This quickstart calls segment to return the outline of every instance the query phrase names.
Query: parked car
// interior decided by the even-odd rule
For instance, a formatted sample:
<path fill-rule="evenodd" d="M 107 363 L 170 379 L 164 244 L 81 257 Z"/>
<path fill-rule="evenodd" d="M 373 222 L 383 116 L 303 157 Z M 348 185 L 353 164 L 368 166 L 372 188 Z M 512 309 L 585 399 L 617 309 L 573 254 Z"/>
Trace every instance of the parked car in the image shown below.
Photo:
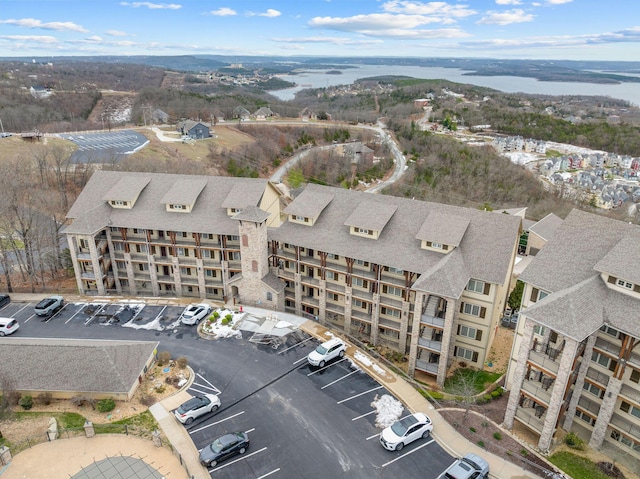
<path fill-rule="evenodd" d="M 467 453 L 464 457 L 457 460 L 444 472 L 437 479 L 484 479 L 488 478 L 489 472 L 489 465 L 485 459 L 473 453 Z"/>
<path fill-rule="evenodd" d="M 314 366 L 324 367 L 327 362 L 337 357 L 343 357 L 346 350 L 346 345 L 340 338 L 333 338 L 318 346 L 317 348 L 308 355 L 308 363 Z"/>
<path fill-rule="evenodd" d="M 7 335 L 13 334 L 19 327 L 18 322 L 13 318 L 0 318 L 0 337 L 3 337 Z"/>
<path fill-rule="evenodd" d="M 36 315 L 41 316 L 49 316 L 53 314 L 61 309 L 64 303 L 63 296 L 52 296 L 42 300 L 34 306 L 34 311 Z"/>
<path fill-rule="evenodd" d="M 216 411 L 220 406 L 221 403 L 219 397 L 213 394 L 205 394 L 203 395 L 194 397 L 179 406 L 174 412 L 176 419 L 180 422 L 187 425 L 191 424 L 196 419 L 202 415 Z"/>
<path fill-rule="evenodd" d="M 216 439 L 210 444 L 204 447 L 201 451 L 199 457 L 201 463 L 206 467 L 215 466 L 223 460 L 238 454 L 243 454 L 248 449 L 250 442 L 246 433 L 242 432 L 233 432 L 224 435 Z"/>
<path fill-rule="evenodd" d="M 427 438 L 433 429 L 433 425 L 429 417 L 422 413 L 418 412 L 402 418 L 390 426 L 384 429 L 380 436 L 380 442 L 385 449 L 392 451 L 399 451 L 406 445 L 420 438 Z"/>
<path fill-rule="evenodd" d="M 210 315 L 212 311 L 212 307 L 207 304 L 202 303 L 200 304 L 194 304 L 187 306 L 181 315 L 181 323 L 188 325 L 197 325 L 202 319 L 206 318 Z"/>
<path fill-rule="evenodd" d="M 11 302 L 10 296 L 7 294 L 0 294 L 0 307 L 3 307 Z"/>

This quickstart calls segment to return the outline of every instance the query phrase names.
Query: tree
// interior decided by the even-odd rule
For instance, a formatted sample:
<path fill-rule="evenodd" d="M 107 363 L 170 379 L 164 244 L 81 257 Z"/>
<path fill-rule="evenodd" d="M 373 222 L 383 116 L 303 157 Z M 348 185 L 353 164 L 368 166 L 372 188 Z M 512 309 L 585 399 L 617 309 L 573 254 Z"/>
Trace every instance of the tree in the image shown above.
<path fill-rule="evenodd" d="M 471 407 L 475 401 L 475 396 L 478 392 L 477 387 L 480 372 L 476 370 L 461 368 L 456 373 L 447 388 L 447 392 L 456 396 L 456 401 L 459 402 L 465 411 L 463 421 L 466 421 Z"/>
<path fill-rule="evenodd" d="M 518 279 L 514 288 L 511 292 L 508 299 L 508 303 L 512 310 L 514 311 L 519 309 L 521 305 L 524 286 L 523 282 Z"/>

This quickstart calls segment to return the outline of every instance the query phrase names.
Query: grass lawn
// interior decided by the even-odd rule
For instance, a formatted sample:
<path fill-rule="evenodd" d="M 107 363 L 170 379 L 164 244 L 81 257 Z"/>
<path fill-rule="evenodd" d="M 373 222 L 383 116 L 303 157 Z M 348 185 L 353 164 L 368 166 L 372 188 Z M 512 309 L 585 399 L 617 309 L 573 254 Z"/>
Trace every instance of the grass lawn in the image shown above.
<path fill-rule="evenodd" d="M 479 370 L 475 370 L 464 368 L 460 368 L 455 371 L 453 375 L 445 380 L 444 391 L 453 393 L 461 383 L 472 383 L 476 393 L 479 393 L 486 389 L 489 385 L 496 381 L 501 375 L 500 373 Z"/>
<path fill-rule="evenodd" d="M 587 479 L 611 479 L 601 471 L 596 464 L 587 459 L 567 451 L 563 451 L 554 454 L 549 458 L 550 462 L 574 478 Z"/>

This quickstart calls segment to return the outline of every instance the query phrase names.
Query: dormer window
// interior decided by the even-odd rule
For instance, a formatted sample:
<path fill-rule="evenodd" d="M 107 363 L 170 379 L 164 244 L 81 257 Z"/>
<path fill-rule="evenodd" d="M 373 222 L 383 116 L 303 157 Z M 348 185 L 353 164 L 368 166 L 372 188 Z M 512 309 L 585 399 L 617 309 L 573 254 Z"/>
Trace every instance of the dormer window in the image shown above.
<path fill-rule="evenodd" d="M 291 214 L 293 215 L 289 215 L 290 221 L 297 223 L 309 225 L 313 225 L 313 219 L 303 215 L 297 215 Z"/>
<path fill-rule="evenodd" d="M 186 205 L 176 204 L 170 204 L 169 207 L 170 209 L 177 210 L 185 210 L 187 209 Z"/>
<path fill-rule="evenodd" d="M 354 232 L 359 234 L 366 235 L 373 235 L 374 233 L 373 231 L 368 229 L 362 228 L 356 228 L 358 227 L 354 228 Z"/>
<path fill-rule="evenodd" d="M 632 291 L 634 286 L 633 283 L 621 279 L 617 279 L 616 283 L 618 286 L 626 288 Z"/>
<path fill-rule="evenodd" d="M 113 200 L 109 202 L 113 207 L 117 207 L 128 208 L 129 206 L 129 202 L 127 201 L 117 200 Z"/>

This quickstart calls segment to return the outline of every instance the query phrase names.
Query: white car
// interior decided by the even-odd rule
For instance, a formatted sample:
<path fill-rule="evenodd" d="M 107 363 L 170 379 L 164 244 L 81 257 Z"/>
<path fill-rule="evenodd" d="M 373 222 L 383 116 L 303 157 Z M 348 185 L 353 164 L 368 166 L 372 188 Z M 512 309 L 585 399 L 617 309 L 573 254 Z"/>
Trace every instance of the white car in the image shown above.
<path fill-rule="evenodd" d="M 314 366 L 324 367 L 327 362 L 337 357 L 343 357 L 346 350 L 346 345 L 340 338 L 333 338 L 323 343 L 308 355 L 308 363 Z"/>
<path fill-rule="evenodd" d="M 212 307 L 207 304 L 202 303 L 200 304 L 193 304 L 186 307 L 181 316 L 181 323 L 188 325 L 194 325 L 198 324 L 201 320 L 206 318 L 210 315 L 212 311 Z"/>
<path fill-rule="evenodd" d="M 215 394 L 206 394 L 194 397 L 181 405 L 173 412 L 177 420 L 183 424 L 190 425 L 194 420 L 203 415 L 216 411 L 221 405 L 220 399 Z"/>
<path fill-rule="evenodd" d="M 385 449 L 392 451 L 399 451 L 406 445 L 418 439 L 428 437 L 433 428 L 433 425 L 429 417 L 422 413 L 418 412 L 405 417 L 399 420 L 392 425 L 384 429 L 380 436 L 380 442 Z"/>

